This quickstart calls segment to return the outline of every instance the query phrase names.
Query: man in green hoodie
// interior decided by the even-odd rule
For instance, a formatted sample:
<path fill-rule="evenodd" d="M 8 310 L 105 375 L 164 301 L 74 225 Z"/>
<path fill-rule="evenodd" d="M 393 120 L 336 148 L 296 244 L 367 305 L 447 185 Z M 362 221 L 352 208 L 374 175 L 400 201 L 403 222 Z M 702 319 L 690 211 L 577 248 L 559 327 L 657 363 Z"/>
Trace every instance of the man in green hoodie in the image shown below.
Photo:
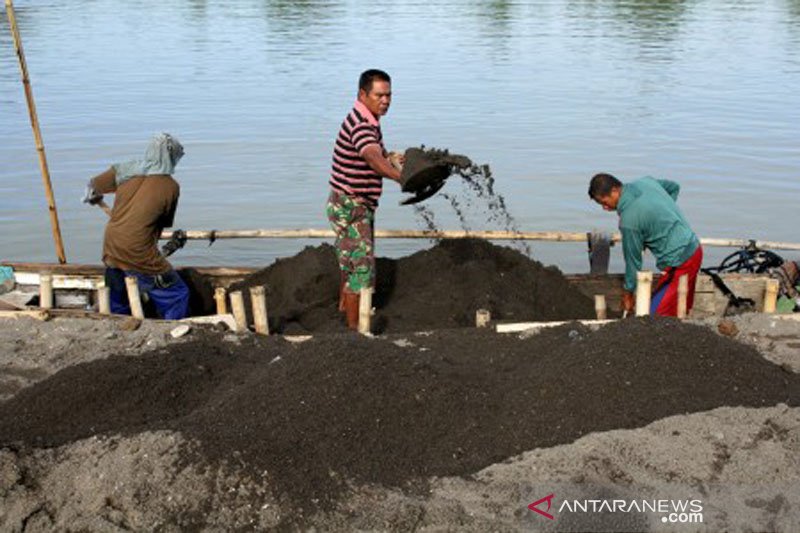
<path fill-rule="evenodd" d="M 622 305 L 623 310 L 633 311 L 635 303 L 636 275 L 642 267 L 642 253 L 645 248 L 650 250 L 656 260 L 657 267 L 663 271 L 652 297 L 650 313 L 663 316 L 677 316 L 677 291 L 678 281 L 683 274 L 688 275 L 689 289 L 687 297 L 687 312 L 692 309 L 697 275 L 702 262 L 703 251 L 698 238 L 692 230 L 676 202 L 680 188 L 679 184 L 668 180 L 658 180 L 648 176 L 629 183 L 623 183 L 610 174 L 600 173 L 592 178 L 589 188 L 589 196 L 607 211 L 617 211 L 626 267 Z"/>

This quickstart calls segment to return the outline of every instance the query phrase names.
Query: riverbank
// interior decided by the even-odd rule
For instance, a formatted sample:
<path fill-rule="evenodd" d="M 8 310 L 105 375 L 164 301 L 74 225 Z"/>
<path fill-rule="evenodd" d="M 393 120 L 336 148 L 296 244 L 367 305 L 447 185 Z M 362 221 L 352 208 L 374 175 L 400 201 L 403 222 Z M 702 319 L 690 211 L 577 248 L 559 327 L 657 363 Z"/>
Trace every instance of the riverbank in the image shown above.
<path fill-rule="evenodd" d="M 197 328 L 181 339 L 171 339 L 170 324 L 146 321 L 134 331 L 90 319 L 4 320 L 0 332 L 6 350 L 0 363 L 1 386 L 0 521 L 3 529 L 259 529 L 498 530 L 545 527 L 526 505 L 553 492 L 558 505 L 568 496 L 635 498 L 700 498 L 704 506 L 704 525 L 679 529 L 791 531 L 800 514 L 800 375 L 800 323 L 761 315 L 735 317 L 735 340 L 704 326 L 671 321 L 629 320 L 592 331 L 574 324 L 533 335 L 504 335 L 467 328 L 366 338 L 347 333 L 323 334 L 301 343 Z M 653 513 L 562 513 L 550 525 L 571 530 L 669 531 Z"/>

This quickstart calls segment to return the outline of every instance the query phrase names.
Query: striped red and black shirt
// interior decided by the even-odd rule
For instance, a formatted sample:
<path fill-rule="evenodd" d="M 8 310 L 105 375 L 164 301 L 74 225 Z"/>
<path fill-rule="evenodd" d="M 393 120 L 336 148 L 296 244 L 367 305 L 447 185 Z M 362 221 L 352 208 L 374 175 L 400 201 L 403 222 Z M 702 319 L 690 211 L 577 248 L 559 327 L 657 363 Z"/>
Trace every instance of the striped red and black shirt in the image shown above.
<path fill-rule="evenodd" d="M 382 191 L 382 177 L 371 168 L 363 157 L 364 150 L 371 144 L 377 144 L 384 149 L 379 121 L 362 102 L 356 101 L 354 107 L 343 121 L 334 146 L 330 184 L 333 189 L 363 200 L 372 208 L 376 208 Z"/>

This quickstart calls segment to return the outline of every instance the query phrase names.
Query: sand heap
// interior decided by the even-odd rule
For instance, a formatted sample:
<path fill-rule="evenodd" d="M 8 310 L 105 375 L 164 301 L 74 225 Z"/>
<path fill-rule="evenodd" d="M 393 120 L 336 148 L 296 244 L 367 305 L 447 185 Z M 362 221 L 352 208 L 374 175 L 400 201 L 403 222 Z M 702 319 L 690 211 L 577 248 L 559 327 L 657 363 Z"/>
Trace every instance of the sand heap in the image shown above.
<path fill-rule="evenodd" d="M 473 326 L 476 309 L 485 308 L 498 320 L 558 320 L 594 317 L 593 301 L 569 284 L 557 268 L 547 267 L 512 249 L 476 239 L 444 241 L 431 248 L 400 259 L 377 258 L 377 286 L 373 301 L 378 311 L 374 328 L 374 332 L 391 332 Z M 257 285 L 266 285 L 271 327 L 273 331 L 292 333 L 322 331 L 340 331 L 342 319 L 337 310 L 339 273 L 332 245 L 323 244 L 317 247 L 308 247 L 295 256 L 278 261 L 230 288 L 235 290 Z"/>
<path fill-rule="evenodd" d="M 23 458 L 45 448 L 69 446 L 96 436 L 121 435 L 130 440 L 140 435 L 180 434 L 196 445 L 180 448 L 181 457 L 158 475 L 167 488 L 188 468 L 209 472 L 205 489 L 182 495 L 161 487 L 135 496 L 140 512 L 161 504 L 166 489 L 176 509 L 201 509 L 226 489 L 213 474 L 224 465 L 238 468 L 237 479 L 259 486 L 237 495 L 241 512 L 257 514 L 266 501 L 280 501 L 291 521 L 301 521 L 322 509 L 331 508 L 352 487 L 373 484 L 417 492 L 431 476 L 466 476 L 524 451 L 568 443 L 591 432 L 640 427 L 664 417 L 728 406 L 800 405 L 800 377 L 764 360 L 755 350 L 702 328 L 670 320 L 630 319 L 593 332 L 578 326 L 565 326 L 523 339 L 472 329 L 374 340 L 351 334 L 319 337 L 298 345 L 277 338 L 246 338 L 238 344 L 224 341 L 214 334 L 139 357 L 115 357 L 70 367 L 0 403 L 0 448 Z M 27 487 L 37 470 L 18 476 L 0 492 L 0 503 Z M 204 526 L 215 516 L 198 513 L 182 525 Z M 125 453 L 141 458 L 157 451 L 150 444 Z M 117 476 L 118 472 L 95 472 L 92 476 Z M 123 488 L 129 480 L 115 477 L 115 483 Z M 82 505 L 80 498 L 63 505 Z M 58 480 L 47 490 L 57 491 Z"/>

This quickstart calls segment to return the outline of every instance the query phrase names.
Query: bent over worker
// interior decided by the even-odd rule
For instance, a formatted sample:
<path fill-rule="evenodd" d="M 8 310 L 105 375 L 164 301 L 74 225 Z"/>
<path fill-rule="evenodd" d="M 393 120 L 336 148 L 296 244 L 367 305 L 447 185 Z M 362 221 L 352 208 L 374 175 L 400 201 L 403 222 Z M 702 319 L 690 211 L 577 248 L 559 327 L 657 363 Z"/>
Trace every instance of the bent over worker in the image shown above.
<path fill-rule="evenodd" d="M 90 180 L 83 202 L 97 205 L 103 198 L 103 194 L 115 193 L 115 201 L 105 230 L 103 246 L 103 259 L 106 283 L 110 290 L 111 312 L 119 314 L 131 314 L 125 281 L 126 276 L 135 276 L 141 296 L 152 301 L 160 317 L 166 319 L 181 319 L 188 315 L 189 289 L 158 249 L 157 242 L 163 229 L 172 226 L 179 196 L 179 184 L 173 179 L 172 174 L 184 151 L 179 141 L 165 132 L 154 136 L 147 148 L 143 159 L 116 164 Z"/>
<path fill-rule="evenodd" d="M 625 275 L 622 305 L 624 311 L 633 311 L 635 303 L 636 275 L 642 267 L 642 251 L 649 248 L 655 258 L 657 267 L 663 271 L 652 297 L 650 315 L 677 316 L 677 291 L 678 281 L 683 274 L 688 276 L 687 312 L 692 309 L 697 275 L 702 263 L 703 251 L 698 238 L 692 230 L 676 202 L 680 189 L 679 184 L 668 180 L 658 180 L 648 176 L 629 183 L 623 183 L 610 174 L 600 173 L 591 178 L 588 194 L 607 211 L 618 211 L 625 265 Z"/>
<path fill-rule="evenodd" d="M 326 207 L 326 214 L 336 235 L 335 248 L 341 273 L 339 310 L 345 312 L 349 329 L 357 329 L 360 294 L 361 288 L 375 288 L 374 227 L 375 214 L 382 191 L 383 177 L 400 182 L 400 155 L 387 153 L 384 147 L 379 118 L 386 114 L 391 104 L 391 79 L 386 72 L 371 68 L 360 75 L 357 101 L 343 121 L 334 145 L 332 167 L 329 183 L 331 188 Z"/>

